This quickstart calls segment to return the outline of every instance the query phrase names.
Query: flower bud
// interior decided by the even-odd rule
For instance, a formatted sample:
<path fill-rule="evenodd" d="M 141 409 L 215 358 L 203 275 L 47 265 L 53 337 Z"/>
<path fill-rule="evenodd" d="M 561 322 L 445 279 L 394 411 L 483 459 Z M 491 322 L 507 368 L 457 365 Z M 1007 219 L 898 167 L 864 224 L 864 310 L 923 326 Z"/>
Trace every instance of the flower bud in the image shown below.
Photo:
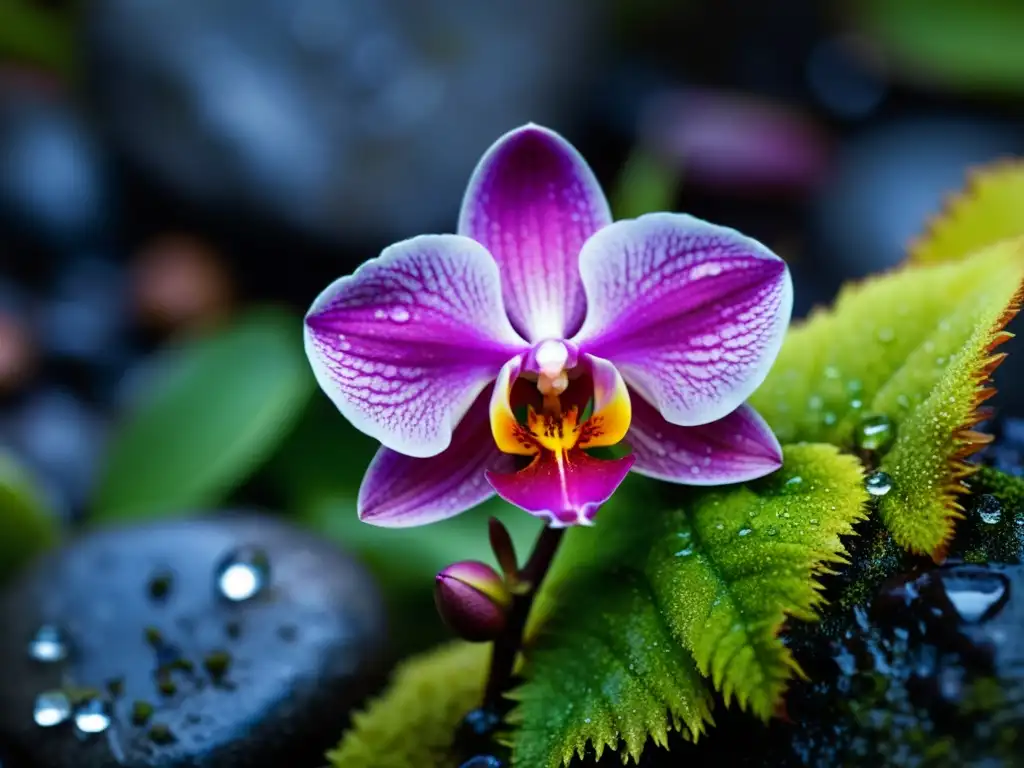
<path fill-rule="evenodd" d="M 513 598 L 499 574 L 487 564 L 474 561 L 462 561 L 449 566 L 437 574 L 435 585 L 435 601 L 440 615 L 449 628 L 463 639 L 474 642 L 490 641 L 497 637 L 505 627 L 507 612 Z"/>

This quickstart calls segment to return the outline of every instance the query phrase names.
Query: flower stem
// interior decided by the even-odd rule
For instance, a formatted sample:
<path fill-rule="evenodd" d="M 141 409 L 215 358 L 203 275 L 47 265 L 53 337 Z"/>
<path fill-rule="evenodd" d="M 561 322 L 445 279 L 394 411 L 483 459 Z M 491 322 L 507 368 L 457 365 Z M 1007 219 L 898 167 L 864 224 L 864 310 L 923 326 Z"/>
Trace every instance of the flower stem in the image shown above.
<path fill-rule="evenodd" d="M 483 708 L 499 712 L 503 707 L 503 695 L 509 687 L 517 655 L 521 649 L 524 631 L 536 595 L 552 563 L 564 535 L 565 529 L 546 526 L 539 535 L 529 559 L 519 574 L 519 582 L 524 588 L 515 592 L 506 627 L 494 643 L 488 680 L 484 697 Z"/>

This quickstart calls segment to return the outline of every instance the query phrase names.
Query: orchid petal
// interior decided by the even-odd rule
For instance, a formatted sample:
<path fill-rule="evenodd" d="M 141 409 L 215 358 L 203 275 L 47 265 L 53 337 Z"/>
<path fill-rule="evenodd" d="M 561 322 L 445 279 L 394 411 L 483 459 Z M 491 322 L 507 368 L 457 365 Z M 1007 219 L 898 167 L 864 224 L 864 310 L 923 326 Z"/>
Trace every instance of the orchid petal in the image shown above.
<path fill-rule="evenodd" d="M 458 231 L 484 244 L 500 265 L 506 309 L 514 325 L 529 341 L 566 337 L 580 327 L 587 306 L 578 270 L 578 254 L 589 236 L 612 221 L 608 203 L 590 167 L 570 143 L 556 133 L 536 125 L 526 125 L 499 138 L 484 155 L 471 178 L 461 208 Z"/>
<path fill-rule="evenodd" d="M 449 447 L 438 455 L 427 458 L 413 458 L 382 447 L 371 462 L 359 490 L 358 513 L 362 521 L 384 527 L 413 527 L 439 521 L 459 514 L 489 499 L 495 494 L 485 477 L 486 470 L 509 471 L 513 469 L 513 460 L 499 452 L 490 436 L 487 408 L 489 393 L 482 393 L 456 429 Z"/>
<path fill-rule="evenodd" d="M 498 268 L 484 247 L 468 238 L 452 235 L 428 235 L 407 240 L 385 249 L 380 256 L 363 264 L 354 274 L 335 281 L 314 302 L 306 318 L 304 333 L 306 350 L 318 382 L 349 422 L 388 448 L 410 456 L 425 457 L 443 452 L 451 442 L 453 429 L 504 362 L 525 347 L 503 312 Z"/>
<path fill-rule="evenodd" d="M 509 474 L 488 471 L 486 477 L 500 497 L 534 515 L 547 520 L 552 527 L 563 527 L 577 524 L 590 525 L 600 505 L 609 499 L 628 473 L 634 462 L 633 455 L 611 460 L 593 458 L 579 449 L 565 453 L 542 452 L 528 467 L 518 472 Z"/>
<path fill-rule="evenodd" d="M 523 356 L 518 356 L 505 363 L 498 375 L 490 398 L 489 413 L 492 440 L 503 453 L 519 455 L 535 455 L 538 450 L 537 446 L 517 420 L 513 410 L 514 392 L 525 390 L 527 394 L 536 394 L 535 388 L 519 376 L 523 366 Z"/>
<path fill-rule="evenodd" d="M 686 485 L 709 486 L 743 482 L 764 476 L 778 469 L 782 464 L 781 446 L 763 418 L 750 406 L 744 405 L 721 419 L 701 426 L 681 427 L 666 422 L 654 407 L 634 393 L 632 401 L 633 419 L 627 438 L 636 461 L 632 471 L 657 479 Z"/>
<path fill-rule="evenodd" d="M 592 414 L 582 427 L 578 448 L 591 448 L 611 446 L 617 444 L 626 436 L 631 420 L 631 398 L 624 380 L 614 365 L 603 359 L 588 355 L 584 359 L 589 364 L 593 382 L 593 391 L 594 405 Z"/>
<path fill-rule="evenodd" d="M 633 220 L 618 221 L 597 233 L 586 243 L 580 256 L 580 270 L 588 301 L 587 319 L 574 340 L 581 350 L 613 361 L 632 387 L 654 404 L 668 422 L 686 427 L 718 420 L 737 409 L 764 380 L 780 349 L 792 310 L 792 284 L 786 264 L 763 245 L 733 230 L 680 214 L 652 214 Z"/>

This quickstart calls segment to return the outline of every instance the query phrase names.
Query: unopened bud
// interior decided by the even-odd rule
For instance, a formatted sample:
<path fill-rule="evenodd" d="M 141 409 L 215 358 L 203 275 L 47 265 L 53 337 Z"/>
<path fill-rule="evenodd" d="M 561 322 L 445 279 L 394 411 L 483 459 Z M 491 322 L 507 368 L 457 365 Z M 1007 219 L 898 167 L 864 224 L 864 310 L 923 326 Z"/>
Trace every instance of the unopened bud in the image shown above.
<path fill-rule="evenodd" d="M 505 627 L 508 608 L 511 604 L 512 597 L 500 575 L 488 565 L 474 561 L 462 561 L 449 566 L 437 574 L 435 585 L 435 601 L 440 615 L 449 628 L 463 639 L 474 642 L 483 642 L 495 639 Z"/>

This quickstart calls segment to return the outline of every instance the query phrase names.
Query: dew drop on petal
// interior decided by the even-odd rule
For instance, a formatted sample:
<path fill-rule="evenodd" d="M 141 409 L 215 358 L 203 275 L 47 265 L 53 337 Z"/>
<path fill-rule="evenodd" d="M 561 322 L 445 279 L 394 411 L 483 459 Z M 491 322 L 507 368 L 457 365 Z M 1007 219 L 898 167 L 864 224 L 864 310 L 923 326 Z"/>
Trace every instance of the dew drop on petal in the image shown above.
<path fill-rule="evenodd" d="M 865 481 L 865 488 L 870 495 L 877 497 L 883 497 L 891 491 L 892 487 L 892 478 L 886 473 L 882 471 L 875 471 L 868 476 Z"/>
<path fill-rule="evenodd" d="M 391 320 L 397 323 L 406 323 L 410 318 L 410 313 L 405 307 L 396 307 L 391 310 L 390 315 Z"/>

